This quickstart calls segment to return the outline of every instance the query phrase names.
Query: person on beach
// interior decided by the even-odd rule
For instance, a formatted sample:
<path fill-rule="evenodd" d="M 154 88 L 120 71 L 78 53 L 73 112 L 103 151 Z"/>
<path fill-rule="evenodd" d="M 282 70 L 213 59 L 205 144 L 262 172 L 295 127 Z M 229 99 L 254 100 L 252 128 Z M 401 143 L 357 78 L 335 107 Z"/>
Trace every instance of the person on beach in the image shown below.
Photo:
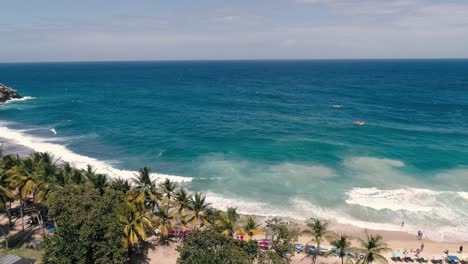
<path fill-rule="evenodd" d="M 402 221 L 401 226 L 401 228 L 403 228 L 405 223 L 403 222 L 405 221 Z"/>
<path fill-rule="evenodd" d="M 463 253 L 463 245 L 460 245 L 459 252 L 460 254 Z"/>
<path fill-rule="evenodd" d="M 424 248 L 424 243 L 422 243 L 420 249 L 421 247 L 420 251 L 423 252 Z"/>

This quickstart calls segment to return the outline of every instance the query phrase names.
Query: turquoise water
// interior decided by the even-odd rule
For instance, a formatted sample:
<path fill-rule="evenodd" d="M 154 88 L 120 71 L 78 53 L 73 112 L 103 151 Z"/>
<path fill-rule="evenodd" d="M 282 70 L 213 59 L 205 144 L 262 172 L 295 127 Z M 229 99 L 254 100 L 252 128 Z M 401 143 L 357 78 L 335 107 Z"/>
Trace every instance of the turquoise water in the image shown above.
<path fill-rule="evenodd" d="M 0 82 L 17 89 L 21 94 L 33 98 L 0 105 L 0 139 L 7 147 L 15 142 L 40 151 L 53 151 L 57 156 L 81 166 L 91 162 L 100 170 L 114 177 L 131 177 L 138 167 L 150 166 L 155 173 L 168 175 L 193 191 L 204 191 L 215 207 L 237 206 L 241 212 L 263 215 L 282 215 L 301 219 L 318 216 L 367 227 L 399 230 L 399 224 L 404 219 L 410 233 L 422 228 L 429 237 L 441 240 L 468 240 L 468 95 L 468 60 L 384 60 L 336 61 L 129 62 L 0 64 Z M 357 120 L 367 121 L 365 126 L 352 125 Z M 58 130 L 56 136 L 50 133 L 50 127 Z"/>

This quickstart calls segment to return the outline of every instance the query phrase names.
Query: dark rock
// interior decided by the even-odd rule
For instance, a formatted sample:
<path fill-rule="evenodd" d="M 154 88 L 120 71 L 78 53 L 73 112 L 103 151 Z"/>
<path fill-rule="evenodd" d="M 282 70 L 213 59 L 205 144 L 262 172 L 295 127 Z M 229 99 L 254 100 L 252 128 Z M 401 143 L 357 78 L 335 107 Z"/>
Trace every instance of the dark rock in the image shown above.
<path fill-rule="evenodd" d="M 18 99 L 23 98 L 17 92 L 17 91 L 4 85 L 0 83 L 0 103 L 3 103 L 9 100 L 14 99 Z"/>

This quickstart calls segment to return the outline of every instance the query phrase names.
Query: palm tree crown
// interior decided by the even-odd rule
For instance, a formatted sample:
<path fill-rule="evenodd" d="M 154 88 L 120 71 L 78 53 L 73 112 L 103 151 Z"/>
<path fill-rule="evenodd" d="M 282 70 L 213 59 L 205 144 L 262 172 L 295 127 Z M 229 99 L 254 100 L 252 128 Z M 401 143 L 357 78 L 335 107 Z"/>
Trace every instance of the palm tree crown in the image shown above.
<path fill-rule="evenodd" d="M 251 239 L 252 239 L 254 235 L 263 233 L 263 231 L 260 227 L 260 225 L 253 216 L 248 216 L 248 217 L 244 219 L 242 224 L 241 225 L 240 229 L 242 234 L 246 234 L 250 240 Z"/>
<path fill-rule="evenodd" d="M 357 264 L 370 264 L 375 262 L 383 264 L 387 264 L 388 260 L 381 254 L 391 250 L 383 240 L 382 236 L 378 235 L 369 235 L 366 231 L 366 240 L 358 239 L 361 245 L 360 250 L 364 252 L 364 256 L 362 259 L 358 260 Z"/>
<path fill-rule="evenodd" d="M 351 243 L 351 238 L 345 235 L 341 235 L 339 236 L 334 238 L 330 240 L 330 244 L 334 247 L 328 254 L 330 255 L 331 254 L 336 255 L 341 259 L 341 263 L 344 264 L 344 263 L 346 259 L 346 264 L 352 264 L 355 257 L 352 252 Z"/>

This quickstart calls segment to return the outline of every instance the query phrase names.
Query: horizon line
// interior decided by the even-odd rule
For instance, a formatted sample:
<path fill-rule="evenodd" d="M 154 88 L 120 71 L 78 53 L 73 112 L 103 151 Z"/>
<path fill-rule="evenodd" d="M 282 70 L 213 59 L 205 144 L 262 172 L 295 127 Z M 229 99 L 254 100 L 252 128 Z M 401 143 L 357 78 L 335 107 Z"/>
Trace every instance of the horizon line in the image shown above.
<path fill-rule="evenodd" d="M 0 62 L 0 64 L 18 64 L 25 63 L 29 64 L 38 63 L 92 63 L 133 62 L 232 62 L 255 61 L 259 62 L 264 61 L 266 62 L 271 61 L 373 61 L 384 60 L 388 61 L 407 60 L 468 60 L 468 57 L 460 58 L 441 57 L 439 58 L 407 58 L 401 57 L 403 58 L 317 58 L 297 59 L 293 58 L 287 59 L 225 59 L 182 59 L 142 60 L 78 60 L 63 60 L 51 61 L 12 61 Z"/>

